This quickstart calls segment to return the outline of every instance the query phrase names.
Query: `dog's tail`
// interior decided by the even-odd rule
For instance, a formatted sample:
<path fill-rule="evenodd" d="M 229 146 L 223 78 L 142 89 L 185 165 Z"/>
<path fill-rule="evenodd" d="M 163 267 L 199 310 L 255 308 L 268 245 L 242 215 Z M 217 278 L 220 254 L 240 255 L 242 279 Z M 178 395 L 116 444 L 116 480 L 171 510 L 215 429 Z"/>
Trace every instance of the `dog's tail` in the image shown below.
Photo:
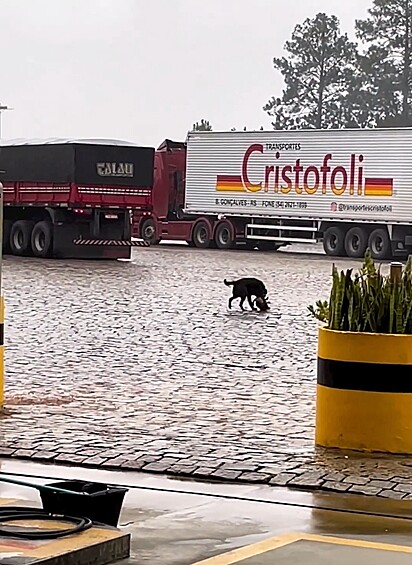
<path fill-rule="evenodd" d="M 226 286 L 233 286 L 235 284 L 234 281 L 227 281 L 225 278 L 224 281 L 223 281 Z"/>

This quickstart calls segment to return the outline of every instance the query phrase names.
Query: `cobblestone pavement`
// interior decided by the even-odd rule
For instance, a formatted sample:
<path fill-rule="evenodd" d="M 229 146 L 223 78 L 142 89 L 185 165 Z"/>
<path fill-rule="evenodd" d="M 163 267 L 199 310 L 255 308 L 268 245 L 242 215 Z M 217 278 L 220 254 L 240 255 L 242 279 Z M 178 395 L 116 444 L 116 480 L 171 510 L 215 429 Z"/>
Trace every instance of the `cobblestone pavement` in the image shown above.
<path fill-rule="evenodd" d="M 412 457 L 365 457 L 313 449 L 315 385 L 316 323 L 306 316 L 306 305 L 327 296 L 332 262 L 323 256 L 288 253 L 227 252 L 164 246 L 136 251 L 132 262 L 61 262 L 9 258 L 5 262 L 6 329 L 7 363 L 6 400 L 8 412 L 1 420 L 0 455 L 50 461 L 239 481 L 260 482 L 304 488 L 318 488 L 396 498 L 412 498 Z M 226 305 L 230 292 L 221 280 L 250 274 L 261 277 L 269 287 L 272 309 L 268 314 L 241 313 L 236 306 L 230 313 Z"/>

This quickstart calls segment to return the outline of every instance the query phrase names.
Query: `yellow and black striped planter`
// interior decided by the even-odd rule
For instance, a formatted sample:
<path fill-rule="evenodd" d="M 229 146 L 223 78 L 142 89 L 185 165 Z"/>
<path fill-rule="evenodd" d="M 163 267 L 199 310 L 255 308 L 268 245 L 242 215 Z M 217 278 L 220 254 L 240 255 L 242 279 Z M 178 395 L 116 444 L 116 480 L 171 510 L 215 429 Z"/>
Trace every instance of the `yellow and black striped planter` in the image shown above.
<path fill-rule="evenodd" d="M 351 332 L 340 332 L 320 327 L 318 344 L 317 400 L 316 411 L 316 444 L 320 446 L 366 451 L 412 454 L 412 335 L 375 334 Z"/>

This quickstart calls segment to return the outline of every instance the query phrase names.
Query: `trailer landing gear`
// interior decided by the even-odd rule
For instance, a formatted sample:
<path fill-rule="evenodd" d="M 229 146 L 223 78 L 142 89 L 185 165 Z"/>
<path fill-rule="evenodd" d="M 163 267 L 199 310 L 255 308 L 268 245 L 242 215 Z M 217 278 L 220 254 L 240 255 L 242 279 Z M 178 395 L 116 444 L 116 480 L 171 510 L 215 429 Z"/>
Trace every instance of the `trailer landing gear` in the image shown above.
<path fill-rule="evenodd" d="M 279 244 L 274 241 L 264 240 L 262 240 L 257 242 L 257 246 L 260 251 L 276 251 L 283 246 Z"/>

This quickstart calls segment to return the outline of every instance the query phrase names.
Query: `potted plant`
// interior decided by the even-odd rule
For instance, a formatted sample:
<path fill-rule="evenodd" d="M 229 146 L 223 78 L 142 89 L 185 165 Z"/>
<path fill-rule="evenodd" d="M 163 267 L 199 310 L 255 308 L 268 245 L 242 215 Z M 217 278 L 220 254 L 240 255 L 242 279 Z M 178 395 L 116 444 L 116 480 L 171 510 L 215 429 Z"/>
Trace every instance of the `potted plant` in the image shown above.
<path fill-rule="evenodd" d="M 354 274 L 352 269 L 339 272 L 334 264 L 332 271 L 332 286 L 329 301 L 319 301 L 309 308 L 309 313 L 323 324 L 319 329 L 318 347 L 316 422 L 316 445 L 354 450 L 412 454 L 412 260 L 410 256 L 404 269 L 401 264 L 391 264 L 391 274 L 385 276 L 375 265 L 368 249 L 363 264 L 358 273 Z"/>

